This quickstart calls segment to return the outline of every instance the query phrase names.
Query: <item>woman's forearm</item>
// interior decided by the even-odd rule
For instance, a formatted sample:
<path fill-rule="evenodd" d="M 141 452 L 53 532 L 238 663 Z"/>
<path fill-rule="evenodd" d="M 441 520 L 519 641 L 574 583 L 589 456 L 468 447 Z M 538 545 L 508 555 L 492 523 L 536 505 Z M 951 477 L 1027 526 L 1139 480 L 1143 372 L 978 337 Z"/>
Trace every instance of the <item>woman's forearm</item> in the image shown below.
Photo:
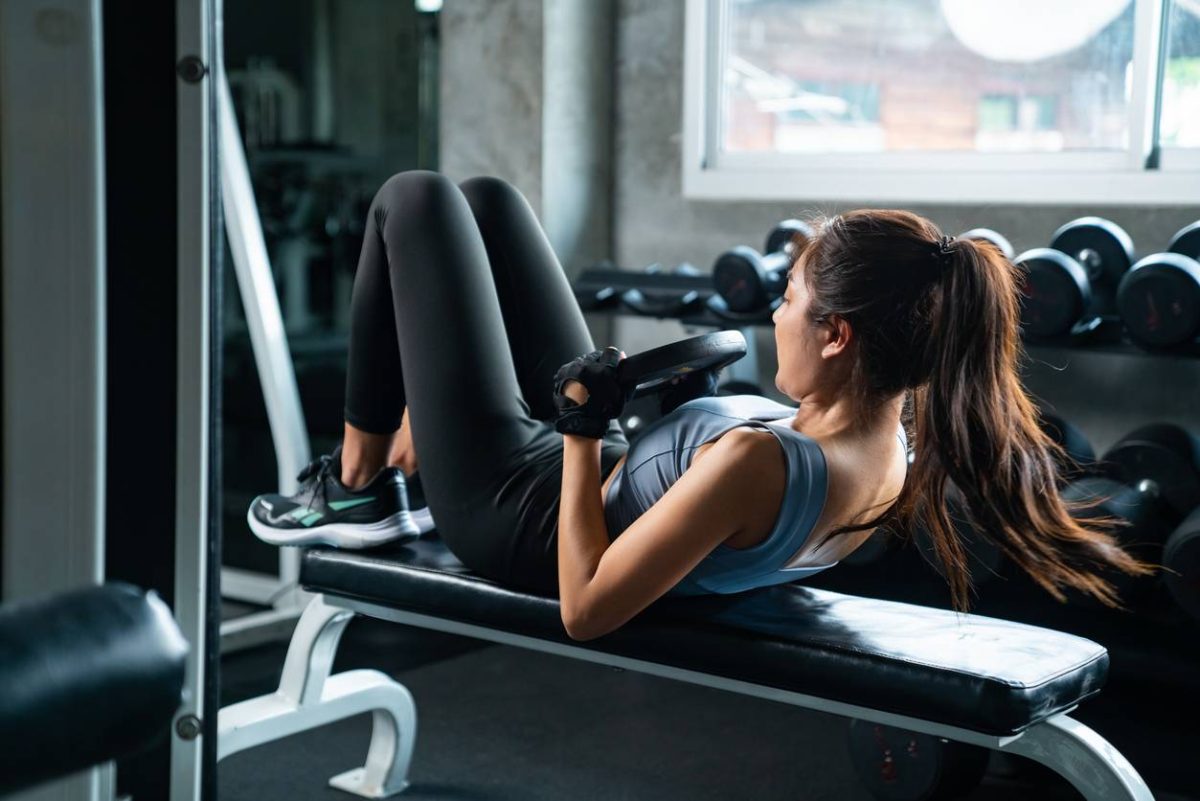
<path fill-rule="evenodd" d="M 600 441 L 567 434 L 564 439 L 562 486 L 558 524 L 558 567 L 560 596 L 563 621 L 579 620 L 586 614 L 588 586 L 610 542 L 603 514 L 600 473 Z"/>

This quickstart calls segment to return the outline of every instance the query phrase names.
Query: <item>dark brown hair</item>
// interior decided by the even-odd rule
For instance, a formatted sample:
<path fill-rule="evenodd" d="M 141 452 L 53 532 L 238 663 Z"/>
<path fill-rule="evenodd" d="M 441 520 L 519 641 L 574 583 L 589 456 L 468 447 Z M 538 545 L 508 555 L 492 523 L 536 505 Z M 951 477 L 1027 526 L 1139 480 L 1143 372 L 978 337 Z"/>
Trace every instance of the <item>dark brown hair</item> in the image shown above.
<path fill-rule="evenodd" d="M 954 609 L 968 610 L 971 584 L 966 551 L 946 511 L 946 479 L 961 489 L 973 527 L 1056 599 L 1064 601 L 1063 587 L 1075 588 L 1111 607 L 1121 607 L 1113 585 L 1097 573 L 1109 569 L 1140 576 L 1154 571 L 1122 550 L 1111 533 L 1116 523 L 1106 519 L 1075 520 L 1071 513 L 1086 507 L 1060 499 L 1056 481 L 1065 452 L 1040 429 L 1038 408 L 1022 387 L 1017 367 L 1025 355 L 1019 337 L 1019 269 L 988 243 L 967 239 L 945 239 L 933 223 L 910 212 L 894 210 L 858 210 L 823 220 L 796 262 L 811 295 L 809 317 L 818 323 L 835 314 L 847 320 L 855 335 L 851 383 L 855 413 L 868 415 L 900 393 L 911 392 L 910 440 L 915 454 L 901 493 L 886 511 L 872 521 L 834 529 L 824 539 L 880 526 L 903 539 L 919 526 L 925 529 L 948 582 Z"/>

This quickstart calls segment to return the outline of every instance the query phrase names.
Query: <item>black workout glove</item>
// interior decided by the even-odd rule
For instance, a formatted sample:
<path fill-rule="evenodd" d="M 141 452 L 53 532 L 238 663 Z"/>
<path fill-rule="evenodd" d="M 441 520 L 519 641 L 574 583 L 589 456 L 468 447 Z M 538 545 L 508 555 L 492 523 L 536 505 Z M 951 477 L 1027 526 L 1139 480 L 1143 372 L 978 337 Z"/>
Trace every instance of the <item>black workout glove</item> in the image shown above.
<path fill-rule="evenodd" d="M 610 420 L 619 416 L 634 387 L 624 388 L 617 381 L 617 366 L 621 357 L 618 348 L 610 347 L 602 351 L 594 351 L 562 365 L 554 377 L 554 401 L 558 414 L 555 424 L 557 432 L 599 439 L 607 432 Z M 580 382 L 588 392 L 588 399 L 581 406 L 564 394 L 566 382 L 573 379 Z"/>
<path fill-rule="evenodd" d="M 660 393 L 659 407 L 661 415 L 665 416 L 684 403 L 697 398 L 713 396 L 717 393 L 718 385 L 718 377 L 716 372 L 711 370 L 695 370 L 682 376 Z"/>

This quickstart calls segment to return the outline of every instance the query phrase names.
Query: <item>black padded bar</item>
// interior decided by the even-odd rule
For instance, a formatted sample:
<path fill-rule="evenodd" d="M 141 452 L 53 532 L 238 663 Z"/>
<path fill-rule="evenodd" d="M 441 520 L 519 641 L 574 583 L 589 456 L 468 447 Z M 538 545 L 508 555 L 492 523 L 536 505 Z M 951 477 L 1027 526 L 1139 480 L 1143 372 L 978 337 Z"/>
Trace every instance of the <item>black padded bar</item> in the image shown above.
<path fill-rule="evenodd" d="M 172 716 L 180 702 L 188 647 L 168 609 L 157 596 L 127 584 L 116 583 L 11 603 L 0 609 L 0 794 L 131 753 L 169 730 Z"/>
<path fill-rule="evenodd" d="M 894 602 L 848 596 L 793 583 L 734 595 L 661 599 L 636 618 L 610 635 L 580 643 L 570 639 L 562 628 L 558 600 L 516 591 L 479 577 L 466 569 L 434 534 L 402 546 L 387 546 L 369 551 L 307 550 L 302 561 L 301 583 L 308 590 L 680 668 L 907 716 L 994 736 L 1010 736 L 1071 707 L 1100 690 L 1107 676 L 1108 654 L 1102 646 L 1084 638 L 1028 625 Z"/>

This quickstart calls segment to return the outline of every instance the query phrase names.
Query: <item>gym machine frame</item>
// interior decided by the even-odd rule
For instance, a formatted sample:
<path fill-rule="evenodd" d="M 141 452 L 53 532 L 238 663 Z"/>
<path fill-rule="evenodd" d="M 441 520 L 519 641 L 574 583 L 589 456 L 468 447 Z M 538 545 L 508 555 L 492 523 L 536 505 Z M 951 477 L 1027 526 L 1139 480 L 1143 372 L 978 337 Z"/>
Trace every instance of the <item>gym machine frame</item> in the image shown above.
<path fill-rule="evenodd" d="M 287 496 L 299 490 L 295 477 L 311 458 L 311 449 L 281 311 L 230 92 L 222 62 L 217 84 L 218 147 L 225 227 L 264 400 L 276 458 L 279 492 Z M 221 567 L 222 596 L 273 607 L 221 623 L 222 647 L 225 652 L 277 637 L 298 618 L 309 596 L 298 587 L 299 549 L 280 547 L 278 577 L 226 566 Z"/>
<path fill-rule="evenodd" d="M 177 246 L 177 358 L 174 613 L 182 634 L 191 646 L 187 657 L 183 697 L 171 728 L 170 801 L 193 801 L 201 796 L 205 760 L 204 747 L 207 642 L 210 446 L 211 245 L 215 238 L 210 210 L 214 190 L 212 126 L 212 66 L 218 63 L 215 21 L 220 19 L 220 0 L 176 0 Z"/>

